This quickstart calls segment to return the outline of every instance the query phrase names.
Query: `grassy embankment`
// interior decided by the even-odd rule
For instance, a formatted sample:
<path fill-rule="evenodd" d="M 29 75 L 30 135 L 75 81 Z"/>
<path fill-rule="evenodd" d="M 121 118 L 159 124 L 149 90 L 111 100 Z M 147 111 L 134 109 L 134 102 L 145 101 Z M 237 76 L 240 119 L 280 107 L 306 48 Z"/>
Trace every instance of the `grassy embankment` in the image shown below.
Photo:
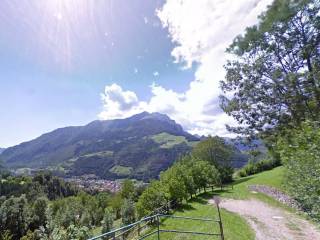
<path fill-rule="evenodd" d="M 259 184 L 266 185 L 282 189 L 281 183 L 283 178 L 284 170 L 282 167 L 278 167 L 278 168 L 247 177 L 236 180 L 232 189 L 228 188 L 222 191 L 218 190 L 213 193 L 206 193 L 199 196 L 180 209 L 175 211 L 173 215 L 182 216 L 209 218 L 217 218 L 217 209 L 211 205 L 208 204 L 208 199 L 211 199 L 215 195 L 227 198 L 241 199 L 256 198 L 275 206 L 285 207 L 280 203 L 263 194 L 257 193 L 251 193 L 246 186 Z M 222 218 L 225 235 L 225 239 L 230 240 L 234 239 L 241 240 L 247 240 L 254 239 L 254 234 L 244 219 L 237 215 L 224 210 L 222 210 Z M 188 220 L 167 219 L 162 222 L 161 227 L 163 229 L 169 229 L 193 231 L 204 232 L 219 232 L 218 225 L 211 222 L 204 222 Z M 193 235 L 169 233 L 161 233 L 161 239 L 176 240 L 201 240 L 212 239 L 214 238 Z M 146 239 L 158 239 L 155 235 Z"/>
<path fill-rule="evenodd" d="M 224 198 L 243 199 L 256 198 L 274 206 L 282 207 L 291 210 L 287 207 L 272 198 L 260 193 L 253 193 L 248 190 L 248 185 L 268 185 L 283 190 L 282 183 L 284 172 L 283 167 L 279 167 L 272 170 L 263 172 L 258 174 L 238 179 L 234 182 L 233 189 L 229 187 L 223 190 L 218 190 L 201 194 L 196 198 L 190 201 L 182 207 L 174 212 L 173 214 L 177 216 L 182 216 L 206 218 L 212 218 L 216 219 L 218 217 L 216 207 L 208 204 L 208 200 L 214 197 L 214 195 L 218 195 Z M 240 240 L 254 240 L 254 233 L 245 220 L 238 215 L 224 210 L 221 210 L 224 231 L 226 240 L 231 240 L 235 239 Z M 206 222 L 183 219 L 164 219 L 161 224 L 161 229 L 181 230 L 202 232 L 219 233 L 219 227 L 217 223 L 211 222 Z M 161 233 L 160 238 L 168 240 L 204 240 L 215 239 L 212 237 L 208 237 L 195 235 L 170 233 Z M 98 235 L 101 230 L 100 228 L 95 230 L 93 235 Z M 146 238 L 148 239 L 156 240 L 158 236 L 155 236 Z M 118 221 L 115 225 L 119 226 Z"/>

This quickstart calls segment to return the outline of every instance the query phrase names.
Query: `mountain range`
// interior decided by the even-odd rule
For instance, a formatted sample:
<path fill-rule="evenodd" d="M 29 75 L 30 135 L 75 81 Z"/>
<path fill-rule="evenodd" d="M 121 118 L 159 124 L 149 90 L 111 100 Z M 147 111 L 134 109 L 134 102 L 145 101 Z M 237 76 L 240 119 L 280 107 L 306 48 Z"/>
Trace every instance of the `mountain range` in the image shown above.
<path fill-rule="evenodd" d="M 200 138 L 184 131 L 182 127 L 166 115 L 158 113 L 153 113 L 144 112 L 125 119 L 120 119 L 100 121 L 94 121 L 84 126 L 79 126 L 60 128 L 45 134 L 31 141 L 22 143 L 18 145 L 5 149 L 0 155 L 0 159 L 7 168 L 16 170 L 27 169 L 31 170 L 47 169 L 52 171 L 59 175 L 66 176 L 77 176 L 87 174 L 93 174 L 102 178 L 113 179 L 129 177 L 144 180 L 157 177 L 161 171 L 167 168 L 180 156 L 190 151 L 194 145 L 198 143 Z M 247 161 L 247 157 L 238 150 L 233 161 L 236 167 L 242 166 Z"/>

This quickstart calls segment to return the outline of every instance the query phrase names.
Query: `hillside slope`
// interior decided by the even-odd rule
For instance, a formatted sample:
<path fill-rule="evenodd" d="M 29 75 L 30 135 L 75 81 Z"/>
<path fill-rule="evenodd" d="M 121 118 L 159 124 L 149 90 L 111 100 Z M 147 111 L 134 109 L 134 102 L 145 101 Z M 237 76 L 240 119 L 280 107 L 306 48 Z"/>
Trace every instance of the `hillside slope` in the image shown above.
<path fill-rule="evenodd" d="M 150 113 L 144 112 L 126 119 L 122 119 L 103 121 L 94 121 L 85 126 L 71 127 L 61 128 L 45 134 L 33 140 L 7 149 L 0 155 L 0 159 L 4 162 L 7 167 L 16 169 L 21 168 L 26 168 L 37 169 L 44 168 L 56 171 L 60 174 L 73 175 L 94 174 L 100 177 L 112 179 L 122 177 L 132 177 L 140 179 L 146 179 L 157 177 L 160 171 L 167 168 L 175 160 L 181 155 L 191 150 L 193 142 L 198 141 L 198 138 L 184 131 L 181 126 L 167 116 L 159 113 Z"/>
<path fill-rule="evenodd" d="M 18 173 L 35 170 L 44 169 L 48 169 L 61 176 L 77 176 L 87 174 L 93 174 L 99 177 L 109 179 L 125 178 L 129 177 L 144 180 L 148 180 L 151 178 L 157 178 L 160 172 L 168 168 L 180 156 L 190 151 L 195 144 L 201 139 L 184 131 L 182 127 L 166 115 L 158 113 L 150 113 L 144 112 L 125 119 L 121 119 L 102 121 L 94 121 L 84 126 L 78 126 L 61 128 L 45 134 L 31 141 L 22 143 L 16 146 L 5 149 L 0 155 L 0 160 L 7 167 L 14 170 Z M 232 165 L 237 168 L 242 166 L 248 161 L 248 155 L 244 154 L 233 141 L 226 141 L 234 147 L 234 154 L 232 158 Z"/>

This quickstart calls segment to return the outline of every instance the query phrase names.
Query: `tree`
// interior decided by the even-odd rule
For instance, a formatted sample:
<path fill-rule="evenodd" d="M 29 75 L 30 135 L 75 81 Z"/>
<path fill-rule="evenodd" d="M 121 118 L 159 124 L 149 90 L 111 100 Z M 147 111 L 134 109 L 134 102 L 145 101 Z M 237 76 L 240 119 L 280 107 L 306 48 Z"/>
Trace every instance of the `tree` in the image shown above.
<path fill-rule="evenodd" d="M 111 196 L 110 193 L 106 192 L 99 192 L 96 196 L 96 198 L 98 202 L 99 207 L 102 209 L 103 209 L 107 208 L 110 203 Z"/>
<path fill-rule="evenodd" d="M 4 232 L 5 230 L 9 230 L 12 235 L 14 239 L 18 239 L 25 235 L 28 229 L 31 220 L 30 213 L 27 200 L 24 194 L 19 197 L 12 197 L 7 200 L 1 205 L 0 210 L 0 232 Z"/>
<path fill-rule="evenodd" d="M 160 181 L 164 186 L 167 190 L 169 194 L 169 199 L 174 202 L 178 204 L 182 202 L 182 200 L 187 198 L 187 192 L 185 183 L 183 178 L 183 174 L 185 174 L 180 170 L 182 170 L 178 164 L 176 164 L 164 172 L 160 174 Z"/>
<path fill-rule="evenodd" d="M 169 195 L 168 191 L 164 185 L 159 181 L 153 180 L 150 184 L 145 190 L 139 198 L 137 205 L 138 216 L 141 217 L 145 216 L 151 213 L 155 210 L 166 205 L 168 203 L 169 199 Z"/>
<path fill-rule="evenodd" d="M 320 2 L 316 0 L 276 0 L 260 18 L 260 24 L 247 28 L 245 35 L 236 38 L 228 50 L 235 58 L 227 63 L 225 67 L 227 72 L 225 80 L 221 82 L 222 90 L 226 93 L 233 93 L 231 98 L 221 96 L 221 105 L 225 112 L 237 120 L 241 126 L 229 128 L 235 132 L 250 135 L 259 133 L 264 137 L 288 127 L 299 125 L 306 119 L 318 120 L 320 115 L 320 53 L 319 49 L 320 33 Z"/>
<path fill-rule="evenodd" d="M 202 141 L 196 145 L 192 152 L 192 156 L 196 159 L 204 161 L 207 161 L 217 167 L 224 166 L 228 166 L 232 163 L 230 163 L 232 152 L 232 151 L 231 147 L 226 144 L 223 138 L 217 137 L 219 136 L 213 137 L 209 136 L 208 138 Z"/>
<path fill-rule="evenodd" d="M 121 208 L 121 213 L 122 221 L 123 225 L 127 225 L 132 223 L 135 222 L 136 218 L 136 212 L 135 208 L 134 203 L 133 201 L 129 199 L 125 199 Z"/>
<path fill-rule="evenodd" d="M 123 203 L 123 200 L 120 194 L 118 193 L 117 193 L 111 198 L 110 203 L 110 205 L 112 209 L 115 214 L 116 219 L 119 219 L 121 216 L 121 207 Z"/>
<path fill-rule="evenodd" d="M 106 208 L 104 212 L 104 216 L 102 226 L 102 233 L 106 233 L 111 231 L 113 226 L 113 215 L 111 211 L 108 211 L 110 210 Z"/>
<path fill-rule="evenodd" d="M 13 235 L 11 234 L 9 230 L 3 230 L 5 231 L 1 231 L 0 234 L 0 240 L 11 240 L 13 239 Z"/>
<path fill-rule="evenodd" d="M 287 190 L 301 205 L 304 210 L 311 216 L 320 221 L 320 183 L 319 179 L 320 173 L 320 128 L 319 123 L 313 123 L 308 121 L 302 124 L 301 127 L 291 130 L 286 135 L 290 137 L 283 137 L 277 141 L 277 149 L 280 153 L 280 155 L 286 169 L 285 181 Z"/>
<path fill-rule="evenodd" d="M 31 224 L 33 229 L 36 229 L 40 227 L 41 226 L 45 226 L 47 220 L 46 211 L 48 203 L 48 202 L 47 198 L 43 197 L 38 197 L 33 204 L 32 209 L 32 222 Z"/>
<path fill-rule="evenodd" d="M 177 163 L 176 164 L 176 165 L 178 169 L 178 173 L 182 180 L 184 184 L 186 193 L 190 195 L 190 199 L 193 196 L 191 195 L 196 194 L 197 187 L 192 173 L 193 164 L 193 160 L 191 156 L 190 155 L 186 155 Z"/>
<path fill-rule="evenodd" d="M 123 199 L 134 199 L 135 195 L 135 188 L 134 184 L 131 179 L 126 179 L 126 181 L 125 179 L 121 185 L 121 190 L 120 194 Z"/>
<path fill-rule="evenodd" d="M 217 136 L 212 138 L 211 136 L 196 145 L 192 152 L 192 157 L 197 160 L 202 161 L 206 161 L 213 165 L 220 173 L 221 182 L 228 182 L 232 180 L 232 176 L 233 170 L 231 166 L 231 159 L 233 152 L 232 146 L 227 145 L 223 139 Z"/>
<path fill-rule="evenodd" d="M 37 240 L 39 239 L 36 233 L 37 232 L 33 232 L 29 230 L 28 230 L 27 234 L 23 236 L 20 240 Z"/>
<path fill-rule="evenodd" d="M 50 236 L 45 236 L 42 238 L 40 239 L 48 239 L 70 240 L 85 240 L 89 238 L 90 236 L 90 232 L 88 228 L 83 226 L 82 227 L 74 226 L 76 225 L 71 225 L 67 228 L 56 227 Z"/>

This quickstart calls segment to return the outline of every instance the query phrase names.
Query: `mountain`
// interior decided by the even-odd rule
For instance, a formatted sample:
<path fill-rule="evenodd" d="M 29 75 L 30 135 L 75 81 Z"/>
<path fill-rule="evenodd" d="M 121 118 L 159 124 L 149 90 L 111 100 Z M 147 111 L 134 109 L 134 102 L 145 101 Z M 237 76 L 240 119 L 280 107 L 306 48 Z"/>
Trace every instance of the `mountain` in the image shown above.
<path fill-rule="evenodd" d="M 84 126 L 67 127 L 58 129 L 43 135 L 31 141 L 23 143 L 13 147 L 8 148 L 0 154 L 0 159 L 4 162 L 6 166 L 12 169 L 48 169 L 54 171 L 58 174 L 69 176 L 72 175 L 94 174 L 100 177 L 111 179 L 126 177 L 131 177 L 144 180 L 151 178 L 157 177 L 160 171 L 168 167 L 181 155 L 191 150 L 192 146 L 200 139 L 184 131 L 181 126 L 167 116 L 159 113 L 150 113 L 144 112 L 125 119 L 121 119 L 102 121 L 94 121 Z"/>
<path fill-rule="evenodd" d="M 0 154 L 6 149 L 4 148 L 0 148 Z"/>

